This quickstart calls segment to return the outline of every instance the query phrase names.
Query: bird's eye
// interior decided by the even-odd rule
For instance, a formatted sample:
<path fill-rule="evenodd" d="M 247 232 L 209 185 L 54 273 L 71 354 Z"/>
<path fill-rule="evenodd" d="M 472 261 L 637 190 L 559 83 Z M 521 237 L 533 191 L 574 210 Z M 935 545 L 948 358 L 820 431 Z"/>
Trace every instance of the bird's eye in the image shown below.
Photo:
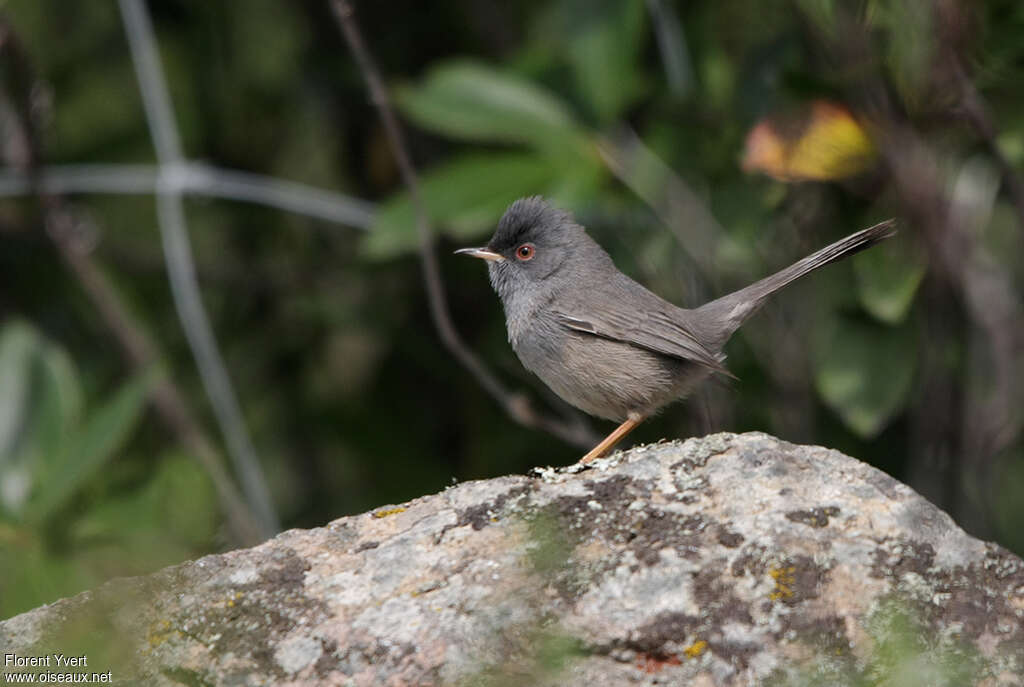
<path fill-rule="evenodd" d="M 529 243 L 526 243 L 519 246 L 516 250 L 516 256 L 519 261 L 527 261 L 533 258 L 535 253 L 535 248 L 533 244 Z"/>

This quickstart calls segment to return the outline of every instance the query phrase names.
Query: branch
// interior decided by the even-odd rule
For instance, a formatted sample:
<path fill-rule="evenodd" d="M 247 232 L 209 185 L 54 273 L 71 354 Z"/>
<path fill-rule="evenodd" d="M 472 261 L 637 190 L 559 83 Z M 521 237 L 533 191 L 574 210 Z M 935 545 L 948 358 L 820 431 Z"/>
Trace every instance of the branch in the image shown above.
<path fill-rule="evenodd" d="M 171 290 L 181 324 L 197 364 L 200 375 L 248 501 L 256 512 L 262 529 L 268 536 L 280 529 L 262 469 L 244 422 L 240 408 L 201 298 L 189 241 L 182 199 L 184 180 L 181 145 L 151 23 L 144 0 L 120 0 L 119 4 L 159 165 L 157 192 L 157 214 Z"/>
<path fill-rule="evenodd" d="M 138 321 L 133 317 L 116 290 L 90 255 L 74 217 L 60 196 L 35 183 L 45 229 L 60 255 L 76 278 L 120 348 L 122 354 L 134 372 L 150 369 L 162 359 L 163 355 Z M 243 545 L 255 544 L 264 538 L 256 525 L 256 521 L 222 464 L 221 458 L 190 411 L 177 387 L 169 377 L 161 374 L 149 390 L 149 400 L 158 416 L 185 447 L 201 464 L 212 480 L 234 541 Z M 27 105 L 20 108 L 8 130 L 6 144 L 19 152 L 17 163 L 25 168 L 23 175 L 31 184 L 36 178 L 42 156 L 33 109 Z M 25 82 L 27 92 L 34 80 L 30 66 L 13 31 L 5 20 L 0 19 L 3 52 L 9 68 L 17 72 L 11 76 Z M 1 93 L 16 103 L 27 100 L 25 93 Z"/>
<path fill-rule="evenodd" d="M 61 256 L 76 277 L 118 344 L 130 366 L 136 371 L 150 369 L 164 358 L 140 323 L 134 319 L 115 289 L 91 256 L 77 240 L 74 218 L 60 197 L 40 192 L 39 197 L 42 206 L 46 231 L 54 242 Z M 264 540 L 267 534 L 257 525 L 258 519 L 249 509 L 230 476 L 224 468 L 221 457 L 201 428 L 174 382 L 164 373 L 151 388 L 149 399 L 158 415 L 210 475 L 234 538 L 241 545 L 252 545 Z"/>
<path fill-rule="evenodd" d="M 665 69 L 666 80 L 673 95 L 679 97 L 686 95 L 693 87 L 694 80 L 692 65 L 687 42 L 674 8 L 663 0 L 647 0 L 646 4 L 662 61 Z"/>
<path fill-rule="evenodd" d="M 732 279 L 749 278 L 749 274 L 728 273 L 729 265 L 723 265 L 719 257 L 723 253 L 737 253 L 728 246 L 733 241 L 717 221 L 707 205 L 685 180 L 681 177 L 642 141 L 635 131 L 624 126 L 610 136 L 601 137 L 598 144 L 598 151 L 608 170 L 651 208 L 660 221 L 670 229 L 680 246 L 689 256 L 708 282 L 713 283 L 725 276 Z"/>
<path fill-rule="evenodd" d="M 247 172 L 219 168 L 199 163 L 192 162 L 185 165 L 184 191 L 192 194 L 223 198 L 260 204 L 368 231 L 373 221 L 374 207 L 372 203 L 330 191 L 290 181 Z"/>
<path fill-rule="evenodd" d="M 254 203 L 368 231 L 373 220 L 374 207 L 371 203 L 328 190 L 263 175 L 221 168 L 198 162 L 181 162 L 175 175 L 183 193 L 201 196 Z M 43 166 L 36 171 L 35 178 L 14 169 L 0 169 L 0 196 L 33 195 L 38 189 L 56 195 L 76 193 L 156 194 L 160 188 L 160 166 L 139 164 L 68 164 Z"/>
<path fill-rule="evenodd" d="M 504 409 L 509 416 L 524 426 L 542 429 L 578 447 L 591 448 L 598 439 L 579 417 L 571 424 L 541 414 L 534 410 L 524 394 L 508 390 L 464 343 L 453 325 L 445 297 L 428 216 L 421 197 L 418 177 L 405 144 L 403 133 L 395 115 L 379 72 L 363 40 L 354 17 L 354 7 L 346 0 L 332 0 L 332 8 L 342 32 L 364 78 L 371 98 L 376 108 L 413 205 L 419 239 L 419 252 L 430 310 L 434 325 L 444 346 L 453 356 Z"/>

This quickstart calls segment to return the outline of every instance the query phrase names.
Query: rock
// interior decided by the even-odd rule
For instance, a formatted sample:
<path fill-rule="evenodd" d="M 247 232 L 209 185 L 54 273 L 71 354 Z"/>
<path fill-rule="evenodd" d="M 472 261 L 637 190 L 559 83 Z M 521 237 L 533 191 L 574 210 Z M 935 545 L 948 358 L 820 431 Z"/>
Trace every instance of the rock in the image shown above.
<path fill-rule="evenodd" d="M 203 558 L 143 578 L 123 579 L 0 623 L 2 650 L 19 656 L 87 654 L 90 669 L 149 685 L 570 685 L 929 684 L 1021 685 L 1024 672 L 1024 562 L 999 546 L 973 539 L 912 490 L 866 464 L 825 448 L 792 445 L 763 434 L 720 435 L 631 449 L 574 475 L 554 470 L 461 484 L 445 491 L 310 530 L 286 532 L 258 547 Z"/>

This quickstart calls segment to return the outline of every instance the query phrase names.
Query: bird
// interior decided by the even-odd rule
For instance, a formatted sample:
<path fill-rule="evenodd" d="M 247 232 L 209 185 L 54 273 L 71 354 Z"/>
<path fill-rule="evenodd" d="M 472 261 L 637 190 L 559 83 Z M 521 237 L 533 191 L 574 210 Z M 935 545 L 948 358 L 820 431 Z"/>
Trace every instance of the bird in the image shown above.
<path fill-rule="evenodd" d="M 491 285 L 503 305 L 509 342 L 522 364 L 565 401 L 588 414 L 622 423 L 578 461 L 585 465 L 606 454 L 644 420 L 672 402 L 687 397 L 701 382 L 714 375 L 732 376 L 725 366 L 724 346 L 734 332 L 778 290 L 817 269 L 874 245 L 896 233 L 894 220 L 888 220 L 848 236 L 755 283 L 690 310 L 670 303 L 618 270 L 609 255 L 569 213 L 536 196 L 518 199 L 507 208 L 486 246 L 460 249 L 454 252 L 486 260 Z"/>

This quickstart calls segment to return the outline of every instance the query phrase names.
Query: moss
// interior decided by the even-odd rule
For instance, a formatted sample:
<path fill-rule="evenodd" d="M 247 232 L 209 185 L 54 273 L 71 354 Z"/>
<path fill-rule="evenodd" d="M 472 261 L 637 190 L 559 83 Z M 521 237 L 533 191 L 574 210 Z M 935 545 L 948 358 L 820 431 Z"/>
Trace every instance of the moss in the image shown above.
<path fill-rule="evenodd" d="M 162 675 L 173 682 L 190 687 L 213 687 L 214 683 L 205 679 L 196 671 L 176 667 L 174 668 L 162 668 L 160 671 Z"/>
<path fill-rule="evenodd" d="M 273 564 L 267 564 L 253 581 L 235 586 L 229 596 L 221 598 L 198 614 L 192 609 L 183 609 L 180 615 L 158 625 L 158 631 L 166 633 L 175 632 L 207 647 L 212 657 L 229 655 L 250 657 L 257 665 L 255 669 L 261 674 L 283 678 L 284 676 L 274 658 L 274 645 L 295 627 L 299 618 L 308 619 L 327 615 L 322 602 L 311 600 L 304 595 L 304 580 L 309 564 L 291 549 L 283 549 L 272 552 Z"/>

